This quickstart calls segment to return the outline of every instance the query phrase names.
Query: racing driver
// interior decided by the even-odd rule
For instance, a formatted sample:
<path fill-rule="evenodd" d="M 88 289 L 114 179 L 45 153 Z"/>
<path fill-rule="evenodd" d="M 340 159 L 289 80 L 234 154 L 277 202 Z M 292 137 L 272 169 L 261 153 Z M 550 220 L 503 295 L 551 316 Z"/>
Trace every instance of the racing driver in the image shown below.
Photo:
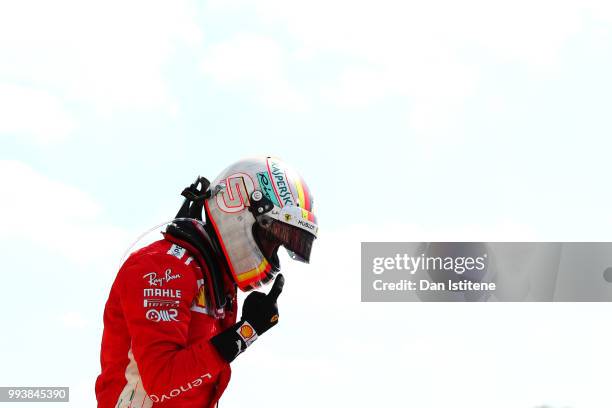
<path fill-rule="evenodd" d="M 277 252 L 282 245 L 293 259 L 308 263 L 318 228 L 312 208 L 312 197 L 307 186 L 298 174 L 280 160 L 272 157 L 243 159 L 228 167 L 211 183 L 201 176 L 182 192 L 185 200 L 174 220 L 163 227 L 158 240 L 133 252 L 122 265 L 112 286 L 104 311 L 104 329 L 101 348 L 101 372 L 94 386 L 99 408 L 155 407 L 210 408 L 216 404 L 230 380 L 230 363 L 263 334 L 278 323 L 277 300 L 284 283 Z M 242 305 L 240 318 L 237 317 L 237 288 L 249 293 Z M 275 280 L 268 294 L 252 290 L 271 280 Z"/>

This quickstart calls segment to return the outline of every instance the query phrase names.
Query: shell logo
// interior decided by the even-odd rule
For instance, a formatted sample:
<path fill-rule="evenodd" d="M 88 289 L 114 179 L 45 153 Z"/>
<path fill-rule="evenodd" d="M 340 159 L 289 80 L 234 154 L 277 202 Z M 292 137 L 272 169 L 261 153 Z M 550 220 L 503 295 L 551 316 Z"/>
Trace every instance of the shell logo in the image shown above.
<path fill-rule="evenodd" d="M 247 339 L 251 338 L 254 334 L 254 332 L 253 328 L 249 325 L 245 324 L 240 329 L 240 334 L 243 338 Z"/>

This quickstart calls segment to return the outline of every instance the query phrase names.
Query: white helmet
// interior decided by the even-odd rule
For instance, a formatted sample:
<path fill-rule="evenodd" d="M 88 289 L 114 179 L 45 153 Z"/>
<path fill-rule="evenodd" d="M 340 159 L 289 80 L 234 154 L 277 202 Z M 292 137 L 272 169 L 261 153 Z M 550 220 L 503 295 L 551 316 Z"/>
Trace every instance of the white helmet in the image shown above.
<path fill-rule="evenodd" d="M 279 159 L 270 157 L 259 157 L 241 160 L 226 168 L 210 185 L 211 195 L 205 202 L 206 219 L 211 222 L 236 284 L 243 290 L 249 290 L 262 284 L 273 278 L 280 269 L 277 251 L 280 246 L 284 246 L 292 258 L 305 262 L 309 261 L 312 244 L 318 233 L 318 225 L 312 209 L 312 197 L 306 184 L 299 175 Z"/>

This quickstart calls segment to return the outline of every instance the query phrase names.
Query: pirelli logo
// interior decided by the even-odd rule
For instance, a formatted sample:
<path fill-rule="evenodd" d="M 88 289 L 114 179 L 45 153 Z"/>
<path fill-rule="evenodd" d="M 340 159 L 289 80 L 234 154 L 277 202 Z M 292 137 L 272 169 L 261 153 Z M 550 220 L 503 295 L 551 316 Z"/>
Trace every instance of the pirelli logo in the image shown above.
<path fill-rule="evenodd" d="M 168 308 L 177 307 L 180 305 L 180 301 L 176 300 L 156 299 L 144 299 L 144 307 Z"/>

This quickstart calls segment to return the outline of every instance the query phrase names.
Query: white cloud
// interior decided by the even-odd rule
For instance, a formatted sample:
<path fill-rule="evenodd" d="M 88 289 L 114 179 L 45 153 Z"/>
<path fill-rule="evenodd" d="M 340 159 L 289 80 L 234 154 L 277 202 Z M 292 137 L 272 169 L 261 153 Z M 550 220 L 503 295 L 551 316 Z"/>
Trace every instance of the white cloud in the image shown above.
<path fill-rule="evenodd" d="M 19 161 L 3 160 L 0 163 L 0 173 L 3 181 L 0 187 L 0 239 L 25 240 L 62 255 L 72 261 L 79 262 L 88 262 L 108 258 L 108 254 L 119 254 L 128 246 L 130 235 L 124 229 L 105 223 L 102 217 L 102 208 L 94 199 L 76 188 L 51 179 Z"/>
<path fill-rule="evenodd" d="M 71 386 L 71 404 L 84 407 L 95 406 L 94 382 L 99 370 L 99 353 L 103 306 L 122 253 L 134 235 L 105 220 L 103 207 L 91 196 L 75 187 L 46 176 L 28 165 L 18 161 L 0 159 L 0 245 L 3 249 L 4 265 L 7 272 L 0 306 L 7 311 L 5 318 L 9 325 L 21 325 L 20 331 L 4 337 L 3 350 L 13 350 L 2 356 L 6 366 L 10 367 L 14 378 L 32 382 L 36 385 L 54 382 L 59 386 Z M 41 363 L 35 376 L 20 367 L 19 361 L 24 350 L 28 350 L 32 357 Z M 11 306 L 17 304 L 24 293 L 33 301 L 25 303 L 18 314 L 10 312 Z M 45 344 L 40 342 L 42 332 Z M 33 350 L 29 344 L 37 343 Z"/>
<path fill-rule="evenodd" d="M 300 111 L 306 109 L 307 104 L 304 98 L 290 83 L 287 77 L 285 57 L 284 51 L 278 43 L 270 37 L 241 33 L 227 40 L 209 47 L 206 52 L 202 64 L 204 73 L 220 83 L 233 89 L 240 91 L 253 92 L 258 100 L 266 106 L 274 108 Z"/>
<path fill-rule="evenodd" d="M 284 48 L 284 53 L 300 63 L 315 64 L 320 60 L 339 62 L 340 70 L 333 66 L 328 76 L 337 78 L 320 85 L 323 99 L 339 108 L 364 108 L 385 98 L 399 96 L 406 102 L 406 120 L 414 134 L 422 139 L 433 136 L 434 145 L 441 137 L 456 138 L 470 97 L 484 90 L 478 88 L 483 73 L 491 74 L 501 66 L 522 70 L 537 78 L 548 78 L 560 68 L 562 51 L 592 18 L 605 19 L 597 14 L 610 15 L 608 2 L 600 0 L 587 1 L 521 0 L 513 2 L 495 2 L 480 0 L 461 2 L 438 0 L 427 2 L 400 2 L 389 0 L 374 2 L 326 1 L 318 0 L 296 3 L 274 0 L 246 1 L 237 6 L 235 2 L 215 2 L 215 10 L 222 8 L 230 12 L 252 10 L 263 25 L 284 28 L 294 49 Z"/>
<path fill-rule="evenodd" d="M 195 20 L 195 13 L 189 1 L 121 1 L 117 0 L 88 2 L 65 0 L 53 2 L 28 0 L 18 2 L 5 2 L 0 7 L 0 52 L 8 63 L 0 65 L 0 78 L 39 86 L 51 92 L 91 104 L 102 112 L 130 109 L 164 109 L 172 113 L 174 106 L 166 88 L 164 76 L 165 65 L 178 44 L 197 45 L 202 37 Z"/>
<path fill-rule="evenodd" d="M 422 58 L 442 62 L 448 57 L 452 58 L 471 47 L 492 52 L 501 57 L 516 60 L 529 65 L 552 62 L 549 57 L 554 58 L 562 45 L 579 27 L 581 10 L 585 8 L 582 2 L 544 0 L 534 1 L 523 0 L 511 3 L 489 2 L 482 0 L 473 0 L 459 3 L 446 0 L 439 0 L 425 3 L 385 1 L 375 3 L 342 1 L 327 2 L 320 0 L 297 5 L 277 0 L 266 0 L 254 2 L 257 11 L 263 20 L 282 24 L 308 48 L 321 51 L 329 50 L 351 55 L 387 65 L 395 61 L 419 63 Z"/>
<path fill-rule="evenodd" d="M 368 68 L 364 66 L 347 67 L 340 75 L 338 79 L 334 85 L 322 90 L 322 97 L 326 100 L 337 106 L 348 108 L 364 108 L 369 106 L 373 103 L 378 102 L 391 93 L 394 93 L 394 89 L 386 76 L 382 75 L 379 69 Z"/>
<path fill-rule="evenodd" d="M 67 138 L 75 126 L 74 119 L 67 111 L 61 101 L 55 97 L 40 90 L 8 83 L 0 83 L 0 136 L 10 135 L 22 136 L 43 144 L 61 141 Z"/>

